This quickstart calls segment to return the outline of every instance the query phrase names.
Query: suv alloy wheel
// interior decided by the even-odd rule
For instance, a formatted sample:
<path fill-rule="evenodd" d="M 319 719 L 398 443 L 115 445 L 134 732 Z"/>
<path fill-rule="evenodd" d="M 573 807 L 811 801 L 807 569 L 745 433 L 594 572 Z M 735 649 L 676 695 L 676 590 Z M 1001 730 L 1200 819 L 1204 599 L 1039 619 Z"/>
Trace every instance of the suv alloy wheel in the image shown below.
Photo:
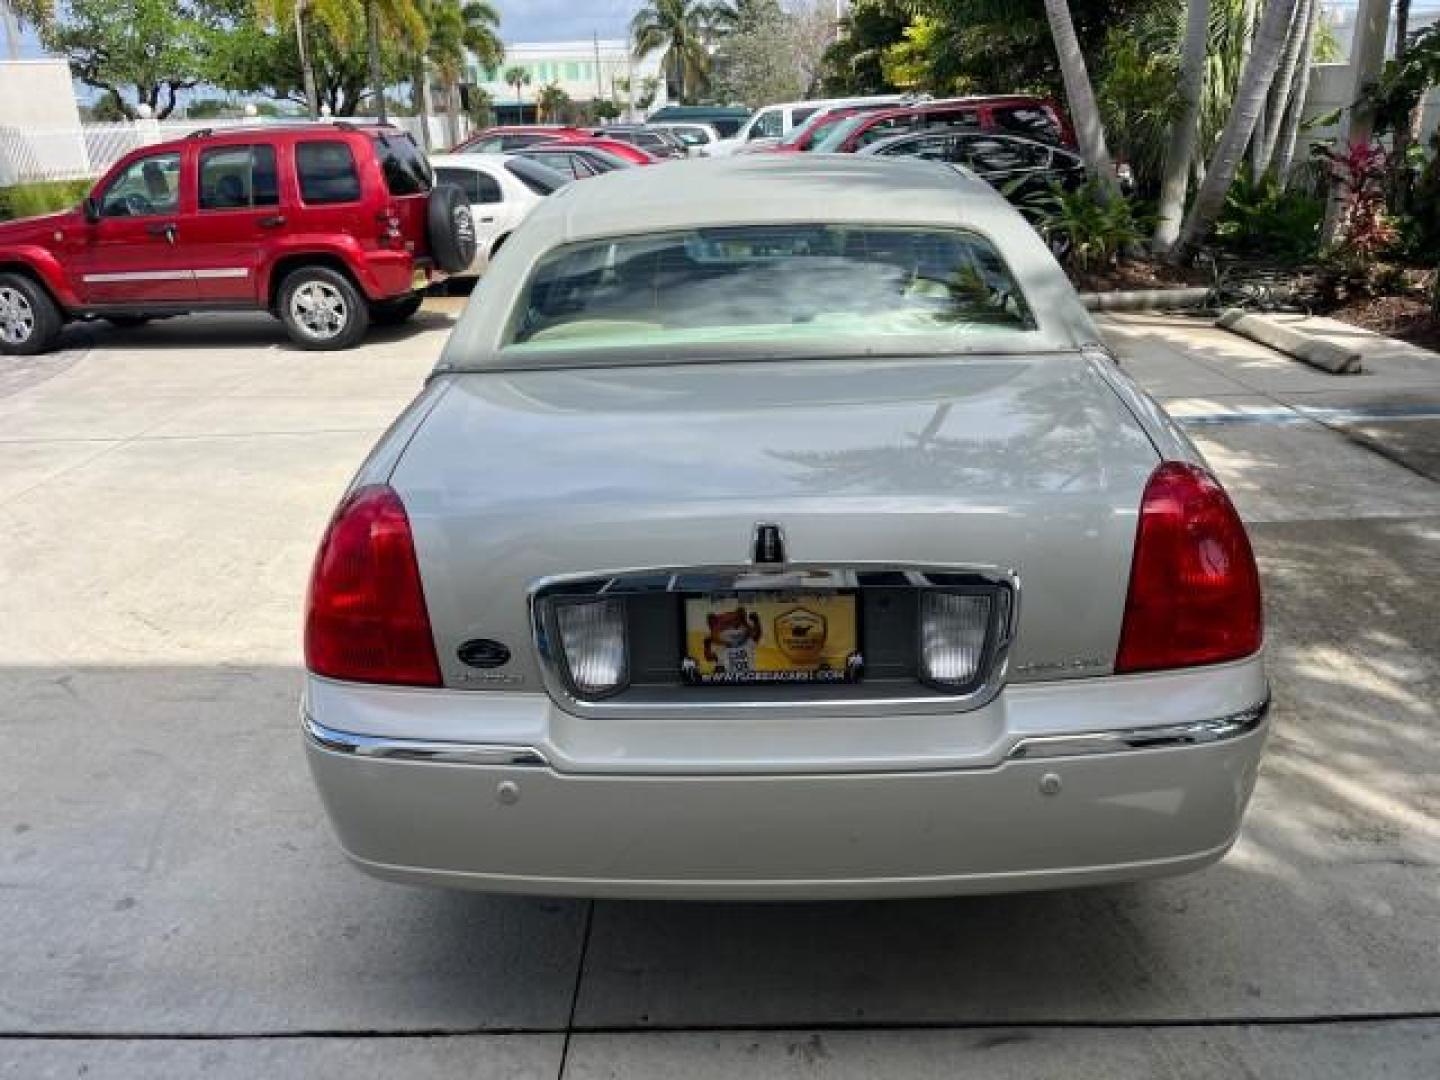
<path fill-rule="evenodd" d="M 29 278 L 19 274 L 0 274 L 0 353 L 11 355 L 33 355 L 49 350 L 64 324 L 60 313 L 48 293 Z"/>
<path fill-rule="evenodd" d="M 335 270 L 322 266 L 306 266 L 291 272 L 281 284 L 278 304 L 280 317 L 292 340 L 304 350 L 338 350 L 353 347 L 361 340 L 369 322 L 369 310 L 364 298 L 346 276 Z"/>

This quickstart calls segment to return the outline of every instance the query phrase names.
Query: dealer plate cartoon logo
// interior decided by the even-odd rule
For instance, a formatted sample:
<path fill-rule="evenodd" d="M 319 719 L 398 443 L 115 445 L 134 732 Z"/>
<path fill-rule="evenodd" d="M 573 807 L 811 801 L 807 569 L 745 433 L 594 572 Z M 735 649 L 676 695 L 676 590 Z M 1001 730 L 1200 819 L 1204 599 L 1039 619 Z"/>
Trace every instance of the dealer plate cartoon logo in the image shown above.
<path fill-rule="evenodd" d="M 774 625 L 778 644 L 782 652 L 795 664 L 814 664 L 823 654 L 827 638 L 827 622 L 824 616 L 803 608 L 796 608 L 774 619 Z"/>

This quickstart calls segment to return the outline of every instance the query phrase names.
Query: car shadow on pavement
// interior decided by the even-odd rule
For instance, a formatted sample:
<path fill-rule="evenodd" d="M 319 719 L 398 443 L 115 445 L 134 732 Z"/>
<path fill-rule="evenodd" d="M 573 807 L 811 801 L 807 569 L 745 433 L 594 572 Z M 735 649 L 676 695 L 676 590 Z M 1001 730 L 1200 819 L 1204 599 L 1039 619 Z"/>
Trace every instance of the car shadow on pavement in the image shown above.
<path fill-rule="evenodd" d="M 289 339 L 279 321 L 263 313 L 237 312 L 178 316 L 157 320 L 138 327 L 119 328 L 100 320 L 82 325 L 91 336 L 88 345 L 127 350 L 171 350 L 260 348 L 325 357 L 326 352 L 301 349 Z M 361 345 L 403 342 L 431 332 L 448 332 L 458 317 L 444 312 L 424 310 L 403 324 L 396 326 L 371 326 Z"/>

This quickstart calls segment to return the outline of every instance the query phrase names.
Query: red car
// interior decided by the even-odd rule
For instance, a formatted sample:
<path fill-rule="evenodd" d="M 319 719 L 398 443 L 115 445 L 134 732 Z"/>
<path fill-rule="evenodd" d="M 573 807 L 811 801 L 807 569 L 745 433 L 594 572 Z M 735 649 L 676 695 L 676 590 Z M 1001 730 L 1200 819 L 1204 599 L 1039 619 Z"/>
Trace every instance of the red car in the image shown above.
<path fill-rule="evenodd" d="M 556 140 L 569 144 L 603 150 L 620 157 L 636 165 L 656 164 L 659 159 L 643 149 L 631 143 L 609 138 L 580 136 L 574 137 L 567 137 Z"/>
<path fill-rule="evenodd" d="M 407 134 L 387 126 L 334 123 L 197 132 L 190 137 L 135 150 L 113 165 L 78 209 L 0 225 L 0 353 L 33 354 L 51 348 L 66 321 L 103 317 L 121 326 L 199 310 L 255 309 L 268 311 L 282 321 L 294 342 L 306 349 L 339 349 L 357 344 L 369 323 L 397 323 L 415 314 L 429 282 L 467 267 L 475 253 L 475 229 L 464 194 L 450 185 L 433 186 L 430 166 Z"/>
<path fill-rule="evenodd" d="M 503 153 L 533 145 L 539 142 L 558 138 L 585 137 L 585 132 L 570 126 L 538 125 L 506 125 L 489 127 L 467 138 L 452 148 L 449 153 Z"/>
<path fill-rule="evenodd" d="M 1053 102 L 1032 96 L 1007 95 L 966 97 L 925 102 L 917 105 L 852 113 L 829 126 L 828 130 L 816 132 L 802 145 L 797 139 L 773 148 L 778 152 L 816 151 L 821 152 L 852 153 L 877 140 L 929 127 L 952 127 L 991 133 L 1017 135 L 1070 148 L 1076 145 L 1073 129 L 1063 111 Z M 834 114 L 823 114 L 812 122 L 824 122 Z"/>
<path fill-rule="evenodd" d="M 777 144 L 760 152 L 766 153 L 787 152 L 808 152 L 844 119 L 861 113 L 877 111 L 869 108 L 851 107 L 839 107 L 818 112 L 802 125 L 795 128 Z"/>

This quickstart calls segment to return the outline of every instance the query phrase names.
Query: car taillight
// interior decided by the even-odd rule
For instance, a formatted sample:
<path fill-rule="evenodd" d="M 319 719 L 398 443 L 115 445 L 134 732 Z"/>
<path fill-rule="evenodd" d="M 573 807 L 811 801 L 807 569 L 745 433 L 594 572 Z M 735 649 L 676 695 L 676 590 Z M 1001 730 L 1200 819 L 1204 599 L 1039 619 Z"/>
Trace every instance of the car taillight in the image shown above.
<path fill-rule="evenodd" d="M 349 681 L 432 687 L 442 684 L 409 522 L 401 499 L 391 487 L 382 484 L 363 487 L 351 494 L 336 512 L 324 536 L 311 576 L 305 627 L 306 666 L 317 675 Z"/>
<path fill-rule="evenodd" d="M 402 221 L 396 209 L 390 208 L 376 214 L 377 220 L 380 227 L 380 241 L 384 244 L 391 244 L 401 239 L 403 235 Z"/>
<path fill-rule="evenodd" d="M 1151 475 L 1142 498 L 1125 612 L 1115 670 L 1124 673 L 1202 665 L 1243 658 L 1257 652 L 1263 641 L 1263 621 L 1258 573 L 1248 538 L 1236 511 L 1220 484 L 1204 469 L 1182 462 L 1165 462 Z"/>

